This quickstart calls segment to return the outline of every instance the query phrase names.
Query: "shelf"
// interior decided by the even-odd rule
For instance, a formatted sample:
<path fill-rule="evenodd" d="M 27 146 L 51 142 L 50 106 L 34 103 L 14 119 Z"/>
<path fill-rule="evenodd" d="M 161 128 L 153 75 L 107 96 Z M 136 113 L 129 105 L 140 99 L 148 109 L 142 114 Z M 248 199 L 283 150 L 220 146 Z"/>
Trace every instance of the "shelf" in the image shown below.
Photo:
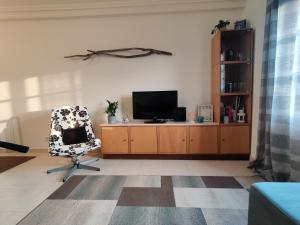
<path fill-rule="evenodd" d="M 244 29 L 221 29 L 220 32 L 225 33 L 226 32 L 230 33 L 231 32 L 238 32 L 236 33 L 245 32 L 249 32 L 254 30 L 251 28 L 246 28 Z"/>
<path fill-rule="evenodd" d="M 220 96 L 247 96 L 251 94 L 248 92 L 231 92 L 229 93 L 220 93 Z"/>
<path fill-rule="evenodd" d="M 249 64 L 252 62 L 249 60 L 236 60 L 232 61 L 220 61 L 220 64 L 223 65 L 238 64 Z"/>

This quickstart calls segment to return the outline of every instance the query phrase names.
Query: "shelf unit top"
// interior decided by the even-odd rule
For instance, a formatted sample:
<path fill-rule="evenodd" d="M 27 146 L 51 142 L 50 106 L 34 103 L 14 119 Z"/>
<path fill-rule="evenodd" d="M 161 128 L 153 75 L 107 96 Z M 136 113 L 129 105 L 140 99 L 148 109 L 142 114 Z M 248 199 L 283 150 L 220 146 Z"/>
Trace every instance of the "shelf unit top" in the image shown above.
<path fill-rule="evenodd" d="M 103 123 L 98 126 L 103 127 L 129 127 L 142 126 L 140 127 L 147 126 L 185 126 L 218 126 L 219 124 L 220 123 L 212 122 L 206 122 L 202 123 L 192 122 L 176 122 L 158 123 L 153 123 L 135 122 L 131 122 L 127 123 L 117 123 L 113 124 Z"/>

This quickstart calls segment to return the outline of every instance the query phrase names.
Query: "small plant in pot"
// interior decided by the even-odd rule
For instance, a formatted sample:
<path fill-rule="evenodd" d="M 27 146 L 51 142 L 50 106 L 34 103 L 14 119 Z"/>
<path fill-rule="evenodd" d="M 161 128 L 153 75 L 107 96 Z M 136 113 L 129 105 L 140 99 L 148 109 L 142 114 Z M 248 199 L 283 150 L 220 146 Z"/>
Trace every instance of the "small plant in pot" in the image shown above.
<path fill-rule="evenodd" d="M 108 100 L 106 100 L 108 104 L 108 105 L 105 112 L 107 113 L 108 117 L 108 123 L 117 123 L 117 120 L 115 115 L 118 108 L 118 101 L 114 102 L 112 102 Z"/>

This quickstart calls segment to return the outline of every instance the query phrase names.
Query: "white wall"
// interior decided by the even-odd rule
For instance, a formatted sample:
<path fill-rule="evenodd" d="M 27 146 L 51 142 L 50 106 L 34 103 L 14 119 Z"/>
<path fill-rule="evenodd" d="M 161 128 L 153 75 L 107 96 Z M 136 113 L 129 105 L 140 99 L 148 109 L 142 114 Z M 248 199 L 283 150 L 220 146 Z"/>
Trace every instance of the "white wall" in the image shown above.
<path fill-rule="evenodd" d="M 255 49 L 254 56 L 255 54 L 254 63 L 254 75 L 253 73 L 254 78 L 253 101 L 253 106 L 252 127 L 252 133 L 251 154 L 251 158 L 255 160 L 256 154 L 257 138 L 257 134 L 259 114 L 259 107 L 260 85 L 261 78 L 262 68 L 263 44 L 265 19 L 266 5 L 267 0 L 246 0 L 246 5 L 245 9 L 243 13 L 244 17 L 248 19 L 251 25 L 255 30 Z"/>
<path fill-rule="evenodd" d="M 0 104 L 0 132 L 4 137 L 12 129 L 7 122 L 13 118 L 19 122 L 21 129 L 20 136 L 24 143 L 32 148 L 47 148 L 47 142 L 45 138 L 49 133 L 50 109 L 56 106 L 82 104 L 88 106 L 91 115 L 95 124 L 105 121 L 104 107 L 105 99 L 120 100 L 122 112 L 131 114 L 131 92 L 141 90 L 170 90 L 175 89 L 179 91 L 179 106 L 187 106 L 187 111 L 194 111 L 197 104 L 210 102 L 210 87 L 211 83 L 210 64 L 210 52 L 211 28 L 222 18 L 234 21 L 242 16 L 242 10 L 236 9 L 228 10 L 204 11 L 189 13 L 178 13 L 126 16 L 113 16 L 89 18 L 65 19 L 0 21 L 0 28 L 0 87 L 1 91 Z M 136 59 L 123 59 L 102 57 L 87 61 L 64 59 L 65 55 L 81 53 L 86 49 L 100 50 L 134 46 L 154 48 L 173 52 L 174 56 L 154 56 Z M 14 140 L 14 136 L 7 139 Z"/>

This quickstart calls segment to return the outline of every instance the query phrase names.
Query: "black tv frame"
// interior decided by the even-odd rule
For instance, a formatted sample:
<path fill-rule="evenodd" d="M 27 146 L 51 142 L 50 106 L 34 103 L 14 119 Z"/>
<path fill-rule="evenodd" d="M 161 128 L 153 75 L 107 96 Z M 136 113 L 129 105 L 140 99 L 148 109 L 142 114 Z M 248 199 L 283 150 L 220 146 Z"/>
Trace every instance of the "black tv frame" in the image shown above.
<path fill-rule="evenodd" d="M 169 119 L 174 119 L 175 114 L 174 113 L 178 106 L 178 91 L 176 90 L 170 90 L 166 91 L 136 91 L 132 92 L 133 111 L 133 119 L 139 119 L 146 120 L 145 123 L 164 123 Z M 176 105 L 174 108 L 174 112 L 170 113 L 168 116 L 164 116 L 161 118 L 155 115 L 149 116 L 143 116 L 137 115 L 136 111 L 137 111 L 134 100 L 137 94 L 148 94 L 146 93 L 158 94 L 158 96 L 161 92 L 161 94 L 165 94 L 169 93 L 176 96 Z"/>

